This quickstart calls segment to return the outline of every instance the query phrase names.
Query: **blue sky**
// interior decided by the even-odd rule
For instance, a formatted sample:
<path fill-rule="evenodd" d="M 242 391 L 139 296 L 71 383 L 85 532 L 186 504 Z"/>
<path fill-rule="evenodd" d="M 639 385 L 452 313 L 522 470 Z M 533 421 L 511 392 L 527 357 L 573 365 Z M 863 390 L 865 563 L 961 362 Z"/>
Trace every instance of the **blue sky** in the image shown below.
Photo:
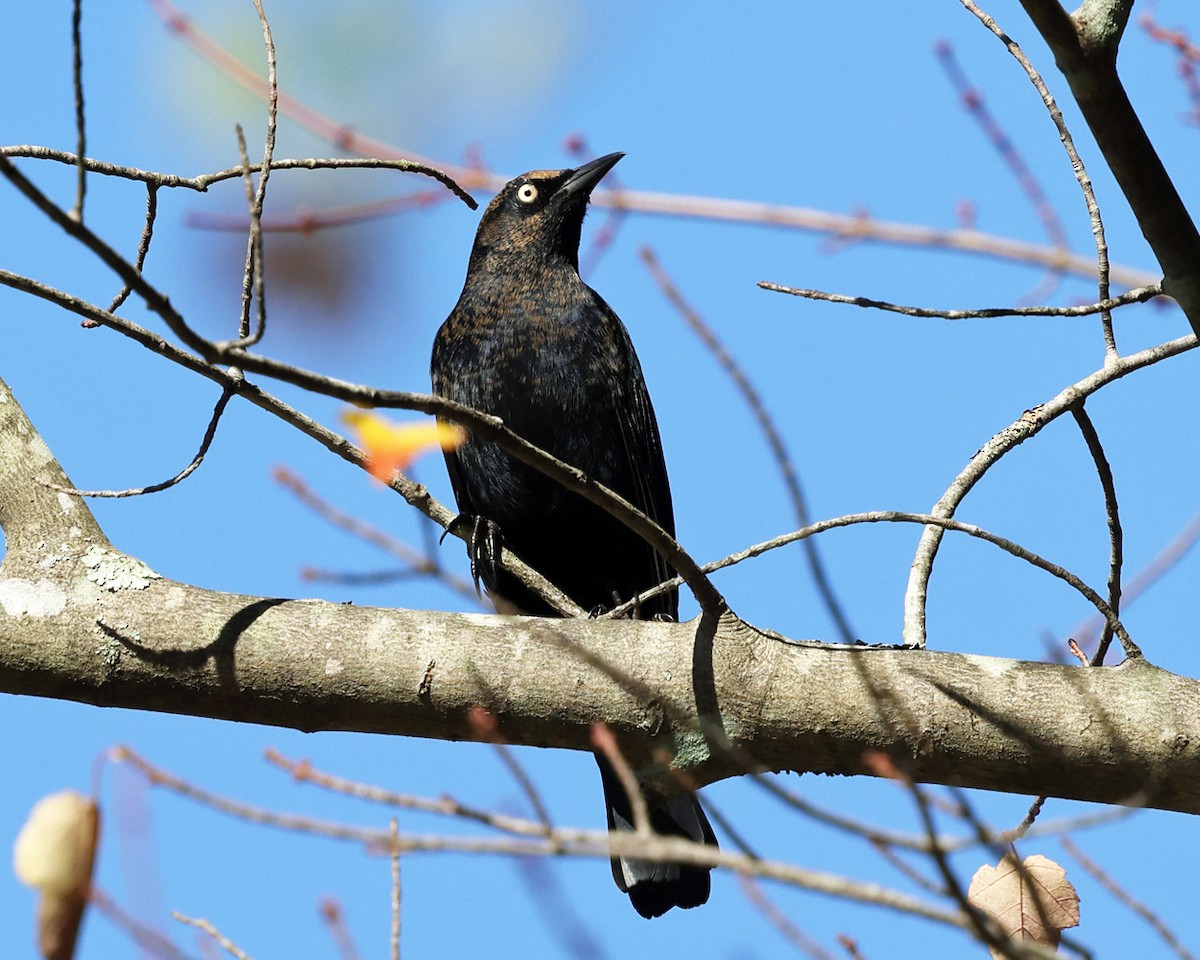
<path fill-rule="evenodd" d="M 1076 252 L 1092 250 L 1083 203 L 1051 122 L 1019 67 L 960 5 L 763 3 L 759 5 L 513 2 L 268 4 L 286 91 L 360 132 L 451 164 L 475 154 L 503 173 L 575 164 L 563 141 L 581 134 L 589 155 L 626 151 L 614 174 L 629 189 L 764 201 L 953 228 L 960 203 L 971 203 L 979 230 L 1044 243 L 1037 213 L 960 103 L 933 51 L 945 38 L 1046 191 Z M 682 543 L 705 561 L 794 527 L 783 488 L 748 411 L 651 281 L 636 254 L 647 244 L 753 377 L 791 448 L 816 518 L 869 509 L 927 510 L 986 438 L 1103 362 L 1099 324 L 1090 320 L 921 321 L 761 292 L 758 279 L 935 307 L 1001 306 L 1019 301 L 1042 283 L 1041 270 L 961 253 L 828 242 L 812 234 L 764 226 L 629 215 L 589 279 L 625 320 L 642 359 L 664 436 Z M 282 463 L 339 506 L 415 544 L 424 534 L 417 516 L 367 478 L 246 404 L 233 404 L 204 467 L 185 483 L 160 495 L 93 505 L 112 541 L 164 575 L 215 589 L 394 606 L 471 609 L 469 600 L 419 580 L 372 587 L 305 583 L 301 568 L 378 571 L 389 561 L 306 511 L 269 478 Z M 11 838 L 36 798 L 65 786 L 89 790 L 96 757 L 118 742 L 212 790 L 276 808 L 379 826 L 389 813 L 292 785 L 260 760 L 268 745 L 343 775 L 413 792 L 520 810 L 521 794 L 487 747 L 380 737 L 316 734 L 2 697 L 0 838 Z M 100 883 L 133 911 L 206 915 L 254 957 L 336 955 L 314 907 L 322 895 L 339 898 L 364 955 L 386 955 L 388 864 L 348 846 L 248 826 L 143 787 L 127 771 L 106 769 Z M 346 379 L 399 389 L 426 390 L 429 343 L 458 295 L 477 216 L 455 201 L 354 227 L 268 238 L 269 354 Z M 80 487 L 130 487 L 168 477 L 190 459 L 218 393 L 119 337 L 0 289 L 0 371 Z M 692 955 L 736 960 L 795 954 L 722 875 L 708 907 L 647 924 L 633 914 L 600 861 L 545 865 L 566 905 L 526 891 L 531 867 L 432 854 L 404 864 L 405 955 L 573 956 L 561 940 L 568 908 L 588 926 L 597 956 Z M 258 154 L 265 109 L 170 35 L 148 4 L 84 5 L 90 156 L 188 176 L 236 164 L 235 122 Z M 1150 560 L 1196 511 L 1197 357 L 1189 354 L 1115 384 L 1089 404 L 1118 480 L 1130 574 Z M 1101 494 L 1078 430 L 1064 418 L 1006 458 L 969 496 L 958 516 L 1012 538 L 1101 586 L 1109 557 Z M 947 537 L 931 587 L 930 646 L 1041 660 L 1090 610 L 1061 584 L 983 544 Z M 191 228 L 189 214 L 239 214 L 242 187 L 230 182 L 203 195 L 164 192 L 147 274 L 204 333 L 230 336 L 240 296 L 243 237 Z M 74 149 L 67 5 L 12 4 L 0 15 L 5 45 L 0 141 Z M 1142 813 L 1129 822 L 1080 835 L 1079 842 L 1194 945 L 1198 931 L 1183 871 L 1192 869 L 1194 823 L 1174 814 Z M 837 530 L 820 541 L 833 581 L 864 641 L 895 643 L 916 528 Z M 707 791 L 761 851 L 802 865 L 907 889 L 909 884 L 862 844 L 781 810 L 750 784 L 728 782 Z M 1122 76 L 1179 190 L 1196 210 L 1195 131 L 1172 57 L 1132 26 L 1122 51 Z M 836 934 L 850 934 L 871 958 L 962 954 L 961 939 L 927 923 L 785 889 L 769 889 L 791 919 L 836 954 Z M 801 638 L 834 636 L 794 547 L 732 570 L 718 582 L 735 610 L 749 621 Z M 105 304 L 120 285 L 0 184 L 0 264 Z M 1046 73 L 1097 185 L 1114 262 L 1151 272 L 1155 263 L 1059 78 L 1015 0 L 987 7 Z M 1192 556 L 1127 612 L 1126 623 L 1153 663 L 1196 676 L 1194 599 L 1200 560 Z M 267 216 L 363 203 L 427 184 L 391 172 L 276 173 Z M 1082 939 L 1104 954 L 1154 956 L 1164 948 L 1048 841 L 1021 848 L 1065 861 L 1084 898 Z M 600 825 L 599 781 L 586 755 L 520 750 L 560 822 Z M 910 799 L 886 782 L 789 776 L 786 783 L 819 803 L 896 828 L 916 830 Z M 139 187 L 91 179 L 87 220 L 110 243 L 133 254 L 145 200 Z M 184 7 L 199 26 L 255 69 L 263 63 L 257 21 L 250 2 L 213 0 Z M 1187 332 L 1178 310 L 1145 305 L 1117 316 L 1118 345 L 1125 354 Z M 32 895 L 0 870 L 0 921 L 11 958 L 27 958 Z M 329 156 L 338 149 L 284 120 L 275 156 Z M 123 938 L 97 916 L 86 927 L 80 957 L 128 955 Z M 1017 823 L 1029 798 L 983 794 L 972 799 L 998 827 Z M 24 162 L 21 167 L 66 204 L 72 171 Z M 279 393 L 335 428 L 339 405 L 280 387 Z M 1067 278 L 1047 296 L 1055 304 L 1094 300 L 1095 283 Z M 449 503 L 441 465 L 429 459 L 415 473 Z M 1177 0 L 1156 7 L 1166 26 L 1191 12 Z M 1054 801 L 1045 815 L 1062 818 L 1091 808 Z M 461 573 L 466 563 L 453 541 L 441 553 Z M 191 948 L 191 933 L 162 921 L 177 943 Z M 968 854 L 956 862 L 968 879 L 980 858 Z M 405 816 L 411 830 L 439 826 Z"/>

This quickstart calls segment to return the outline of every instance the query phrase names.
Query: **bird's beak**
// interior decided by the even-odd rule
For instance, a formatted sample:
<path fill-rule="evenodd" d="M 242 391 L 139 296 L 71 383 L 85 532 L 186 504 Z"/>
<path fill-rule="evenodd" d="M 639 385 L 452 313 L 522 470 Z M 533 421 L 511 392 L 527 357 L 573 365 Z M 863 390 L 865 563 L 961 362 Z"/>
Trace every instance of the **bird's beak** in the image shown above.
<path fill-rule="evenodd" d="M 556 192 L 556 196 L 566 199 L 581 195 L 587 197 L 596 186 L 616 163 L 625 155 L 621 152 L 615 152 L 593 160 L 571 171 L 566 179 Z"/>

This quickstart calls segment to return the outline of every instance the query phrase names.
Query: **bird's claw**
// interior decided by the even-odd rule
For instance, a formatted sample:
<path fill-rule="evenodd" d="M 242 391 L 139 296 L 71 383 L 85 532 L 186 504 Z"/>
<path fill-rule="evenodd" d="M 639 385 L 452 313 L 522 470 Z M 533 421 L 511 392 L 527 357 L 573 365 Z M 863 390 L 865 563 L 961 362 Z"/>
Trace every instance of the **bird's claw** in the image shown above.
<path fill-rule="evenodd" d="M 503 539 L 499 525 L 479 515 L 460 513 L 447 526 L 439 540 L 439 546 L 450 533 L 461 535 L 463 527 L 470 523 L 470 533 L 467 539 L 470 573 L 477 595 L 482 597 L 481 582 L 489 591 L 493 591 L 498 580 L 503 544 Z"/>
<path fill-rule="evenodd" d="M 481 597 L 480 580 L 492 592 L 497 584 L 503 546 L 503 539 L 499 525 L 483 516 L 474 516 L 469 544 L 470 570 L 477 594 Z"/>

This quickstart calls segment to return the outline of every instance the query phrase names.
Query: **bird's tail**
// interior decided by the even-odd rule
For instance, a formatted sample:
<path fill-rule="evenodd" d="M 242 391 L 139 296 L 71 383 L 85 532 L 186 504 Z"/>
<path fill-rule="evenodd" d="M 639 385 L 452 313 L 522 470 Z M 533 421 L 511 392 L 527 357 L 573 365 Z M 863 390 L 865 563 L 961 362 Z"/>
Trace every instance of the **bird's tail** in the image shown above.
<path fill-rule="evenodd" d="M 627 857 L 612 857 L 611 863 L 614 879 L 618 887 L 627 894 L 638 913 L 647 918 L 659 917 L 673 907 L 690 908 L 706 903 L 710 895 L 710 868 L 644 860 Z M 678 836 L 715 847 L 719 844 L 697 797 L 686 793 L 650 810 L 650 823 L 655 833 L 667 836 Z M 634 831 L 632 808 L 621 782 L 606 760 L 597 754 L 603 783 L 609 830 Z"/>

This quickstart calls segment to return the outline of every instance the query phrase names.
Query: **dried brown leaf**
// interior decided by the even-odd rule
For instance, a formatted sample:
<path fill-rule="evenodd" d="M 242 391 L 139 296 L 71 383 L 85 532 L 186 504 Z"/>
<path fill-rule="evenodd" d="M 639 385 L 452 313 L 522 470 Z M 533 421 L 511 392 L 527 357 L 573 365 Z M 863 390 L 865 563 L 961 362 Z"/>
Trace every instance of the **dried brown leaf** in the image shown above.
<path fill-rule="evenodd" d="M 974 906 L 992 916 L 1007 935 L 1018 942 L 1030 941 L 1057 948 L 1062 930 L 1079 924 L 1079 898 L 1062 867 L 1042 855 L 1031 855 L 1019 866 L 1012 857 L 1006 856 L 997 867 L 983 865 L 973 876 L 968 892 L 968 901 Z M 993 949 L 992 957 L 1001 957 L 1000 953 Z"/>

